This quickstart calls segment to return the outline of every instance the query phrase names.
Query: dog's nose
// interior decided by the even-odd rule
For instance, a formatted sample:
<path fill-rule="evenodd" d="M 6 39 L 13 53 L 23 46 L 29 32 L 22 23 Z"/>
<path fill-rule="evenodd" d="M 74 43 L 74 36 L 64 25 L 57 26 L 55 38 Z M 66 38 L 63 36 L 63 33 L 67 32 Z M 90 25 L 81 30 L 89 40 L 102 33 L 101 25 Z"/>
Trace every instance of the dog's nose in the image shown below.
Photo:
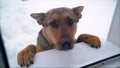
<path fill-rule="evenodd" d="M 67 39 L 63 39 L 61 42 L 61 50 L 67 50 L 72 49 L 72 45 L 71 41 Z"/>

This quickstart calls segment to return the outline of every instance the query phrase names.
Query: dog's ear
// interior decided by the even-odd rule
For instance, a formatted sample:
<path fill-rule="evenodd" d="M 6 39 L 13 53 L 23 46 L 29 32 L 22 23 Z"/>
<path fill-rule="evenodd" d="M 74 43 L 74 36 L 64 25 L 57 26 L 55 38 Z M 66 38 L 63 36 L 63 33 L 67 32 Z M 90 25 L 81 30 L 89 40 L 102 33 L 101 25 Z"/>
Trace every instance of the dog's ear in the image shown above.
<path fill-rule="evenodd" d="M 75 16 L 79 16 L 77 17 L 80 18 L 82 17 L 81 11 L 82 13 L 84 6 L 80 6 L 72 8 L 73 12 L 77 15 Z"/>
<path fill-rule="evenodd" d="M 37 24 L 44 26 L 45 22 L 44 24 L 44 20 L 46 15 L 45 13 L 32 13 L 31 16 L 33 18 L 39 23 Z"/>

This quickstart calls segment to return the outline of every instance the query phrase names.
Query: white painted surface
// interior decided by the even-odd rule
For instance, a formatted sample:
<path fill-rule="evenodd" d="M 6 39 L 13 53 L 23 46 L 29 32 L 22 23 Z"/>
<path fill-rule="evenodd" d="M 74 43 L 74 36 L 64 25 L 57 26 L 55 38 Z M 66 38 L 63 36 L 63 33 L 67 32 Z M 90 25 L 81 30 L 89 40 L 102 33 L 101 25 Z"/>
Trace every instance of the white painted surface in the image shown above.
<path fill-rule="evenodd" d="M 107 39 L 112 42 L 115 43 L 116 43 L 117 47 L 119 47 L 120 49 L 120 0 L 118 0 L 115 10 L 112 21 L 109 31 L 108 38 Z"/>
<path fill-rule="evenodd" d="M 34 62 L 34 64 L 30 66 L 31 68 L 34 67 L 79 67 L 95 62 L 109 57 L 117 54 L 120 54 L 120 49 L 118 48 L 113 44 L 107 41 L 103 40 L 102 39 L 102 43 L 101 48 L 97 49 L 96 48 L 92 48 L 88 45 L 85 43 L 81 43 L 75 44 L 74 49 L 67 51 L 59 51 L 55 49 L 43 52 L 41 52 L 37 54 L 36 54 Z"/>

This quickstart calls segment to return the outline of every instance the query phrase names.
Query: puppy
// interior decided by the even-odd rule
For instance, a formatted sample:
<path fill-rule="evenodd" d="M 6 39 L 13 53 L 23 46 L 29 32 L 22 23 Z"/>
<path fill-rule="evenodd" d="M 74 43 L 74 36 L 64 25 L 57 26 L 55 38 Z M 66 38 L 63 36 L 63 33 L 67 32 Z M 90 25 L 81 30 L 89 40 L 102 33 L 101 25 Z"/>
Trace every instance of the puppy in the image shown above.
<path fill-rule="evenodd" d="M 79 36 L 77 40 L 76 41 L 74 37 L 77 29 L 77 24 L 79 21 L 79 20 L 82 16 L 81 12 L 82 12 L 84 7 L 82 6 L 77 6 L 79 7 L 69 8 L 64 7 L 60 8 L 55 8 L 50 10 L 46 13 L 35 13 L 31 14 L 31 17 L 35 19 L 39 25 L 42 25 L 43 27 L 40 31 L 38 35 L 37 42 L 36 46 L 32 44 L 30 45 L 20 52 L 19 53 L 17 57 L 18 61 L 18 63 L 21 67 L 24 66 L 30 66 L 28 65 L 33 64 L 33 60 L 36 53 L 39 52 L 52 49 L 55 48 L 59 50 L 64 50 L 64 51 L 72 49 L 74 46 L 73 44 L 80 42 L 84 42 L 88 44 L 93 47 L 98 48 L 102 45 L 101 44 L 100 39 L 96 36 L 91 35 L 87 34 L 83 34 Z"/>

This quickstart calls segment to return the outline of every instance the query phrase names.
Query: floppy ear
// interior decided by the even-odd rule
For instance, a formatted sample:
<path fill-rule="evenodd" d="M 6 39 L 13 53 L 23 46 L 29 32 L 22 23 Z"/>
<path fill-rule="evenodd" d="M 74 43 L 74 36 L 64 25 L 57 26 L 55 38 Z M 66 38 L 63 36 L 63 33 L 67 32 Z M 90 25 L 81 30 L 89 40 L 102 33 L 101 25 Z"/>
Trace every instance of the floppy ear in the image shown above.
<path fill-rule="evenodd" d="M 79 16 L 77 17 L 80 18 L 82 17 L 81 11 L 82 13 L 84 6 L 80 6 L 72 8 L 73 12 L 77 15 L 75 16 Z"/>
<path fill-rule="evenodd" d="M 46 24 L 44 23 L 45 15 L 47 14 L 43 13 L 32 13 L 31 16 L 33 18 L 39 23 L 37 24 L 44 26 Z"/>

